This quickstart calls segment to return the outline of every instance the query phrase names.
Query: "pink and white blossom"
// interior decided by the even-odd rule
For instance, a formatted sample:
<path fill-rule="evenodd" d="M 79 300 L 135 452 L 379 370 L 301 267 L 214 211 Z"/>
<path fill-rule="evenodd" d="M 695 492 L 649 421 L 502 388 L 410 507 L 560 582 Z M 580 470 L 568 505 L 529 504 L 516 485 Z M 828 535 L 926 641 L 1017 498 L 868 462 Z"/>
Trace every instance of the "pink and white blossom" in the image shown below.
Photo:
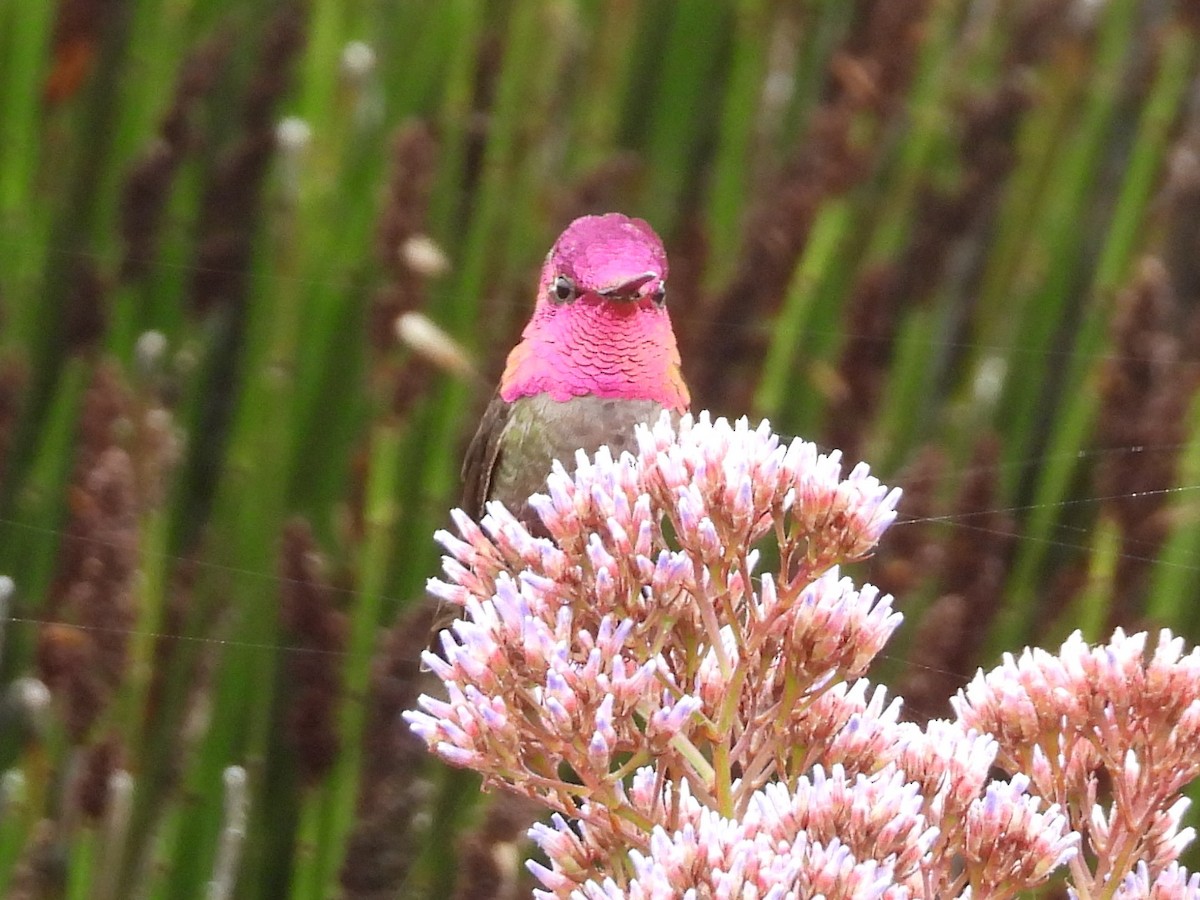
<path fill-rule="evenodd" d="M 1200 897 L 1199 883 L 1176 863 L 1195 832 L 1183 824 L 1182 788 L 1200 773 L 1200 653 L 1165 631 L 1149 653 L 1146 635 L 1117 634 L 1098 648 L 1073 634 L 1056 653 L 1028 648 L 974 678 L 953 702 L 956 720 L 902 722 L 900 701 L 863 677 L 901 620 L 887 597 L 844 576 L 842 566 L 867 556 L 894 517 L 898 497 L 860 465 L 843 475 L 840 456 L 798 440 L 783 445 L 765 422 L 753 428 L 700 414 L 639 429 L 637 454 L 578 456 L 572 469 L 556 463 L 542 494 L 530 499 L 550 537 L 533 536 L 503 505 L 492 503 L 479 524 L 456 511 L 455 534 L 440 531 L 445 575 L 430 582 L 431 594 L 465 612 L 423 659 L 444 689 L 404 715 L 411 728 L 447 763 L 477 769 L 487 783 L 542 801 L 553 816 L 530 831 L 548 861 L 530 864 L 546 898 L 859 898 L 1010 897 L 1066 874 L 1077 897 Z"/>

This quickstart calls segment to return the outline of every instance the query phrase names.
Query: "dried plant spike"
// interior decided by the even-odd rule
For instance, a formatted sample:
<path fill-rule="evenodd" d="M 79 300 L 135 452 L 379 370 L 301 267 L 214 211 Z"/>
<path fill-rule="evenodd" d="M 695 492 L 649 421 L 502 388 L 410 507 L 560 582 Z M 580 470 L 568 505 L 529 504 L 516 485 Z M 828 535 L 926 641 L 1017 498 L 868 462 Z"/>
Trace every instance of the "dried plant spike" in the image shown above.
<path fill-rule="evenodd" d="M 111 774 L 108 784 L 109 795 L 104 826 L 104 860 L 99 877 L 100 883 L 95 888 L 97 900 L 108 900 L 117 896 L 116 891 L 128 837 L 133 802 L 134 781 L 131 773 L 119 768 Z"/>
<path fill-rule="evenodd" d="M 279 563 L 283 632 L 293 650 L 285 664 L 289 675 L 287 736 L 294 753 L 300 784 L 310 788 L 322 782 L 333 768 L 339 753 L 337 718 L 343 692 L 340 664 L 346 641 L 345 615 L 337 608 L 334 593 L 324 572 L 325 562 L 308 521 L 295 517 L 283 530 Z"/>
<path fill-rule="evenodd" d="M 401 342 L 437 368 L 471 381 L 479 380 L 479 376 L 466 349 L 424 314 L 419 312 L 404 312 L 396 319 L 395 326 L 396 335 Z"/>
<path fill-rule="evenodd" d="M 0 575 L 0 651 L 3 647 L 4 633 L 4 629 L 9 619 L 10 603 L 15 592 L 16 588 L 14 581 L 8 575 Z"/>
<path fill-rule="evenodd" d="M 240 766 L 231 766 L 224 770 L 223 779 L 225 799 L 223 825 L 213 870 L 213 876 L 207 885 L 206 900 L 226 900 L 233 895 L 242 848 L 245 840 L 248 802 L 247 787 L 247 772 Z"/>

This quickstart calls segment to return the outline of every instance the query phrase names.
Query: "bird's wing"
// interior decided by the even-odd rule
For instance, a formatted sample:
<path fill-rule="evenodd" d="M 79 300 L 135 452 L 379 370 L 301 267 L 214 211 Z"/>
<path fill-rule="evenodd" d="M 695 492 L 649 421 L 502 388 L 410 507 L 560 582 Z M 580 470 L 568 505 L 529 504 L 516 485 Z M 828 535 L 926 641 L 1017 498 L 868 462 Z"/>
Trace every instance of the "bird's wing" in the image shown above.
<path fill-rule="evenodd" d="M 483 415 L 476 433 L 467 449 L 462 466 L 463 491 L 461 505 L 465 512 L 477 520 L 483 515 L 485 503 L 489 496 L 493 474 L 500 455 L 501 440 L 512 406 L 501 398 L 497 389 Z"/>

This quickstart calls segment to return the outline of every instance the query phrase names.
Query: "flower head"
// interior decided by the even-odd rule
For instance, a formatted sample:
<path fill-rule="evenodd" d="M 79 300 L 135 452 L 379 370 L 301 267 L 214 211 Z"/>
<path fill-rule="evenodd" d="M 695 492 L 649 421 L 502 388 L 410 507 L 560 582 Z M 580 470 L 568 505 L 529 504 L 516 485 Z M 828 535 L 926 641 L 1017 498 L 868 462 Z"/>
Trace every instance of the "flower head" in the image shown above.
<path fill-rule="evenodd" d="M 539 800 L 556 814 L 530 831 L 549 861 L 529 864 L 548 898 L 1010 897 L 1045 883 L 1065 867 L 1081 894 L 1171 898 L 1197 895 L 1196 882 L 1175 861 L 1195 834 L 1180 824 L 1187 805 L 1178 793 L 1200 770 L 1200 655 L 1166 632 L 1148 655 L 1145 635 L 1117 634 L 1101 648 L 1072 635 L 1057 654 L 1028 649 L 972 681 L 953 702 L 958 719 L 917 725 L 900 721 L 900 702 L 863 677 L 899 621 L 888 597 L 843 577 L 841 564 L 863 557 L 894 517 L 897 497 L 859 465 L 843 478 L 839 458 L 798 440 L 783 446 L 765 423 L 755 428 L 702 415 L 640 429 L 637 454 L 579 456 L 572 474 L 557 464 L 542 494 L 531 499 L 549 537 L 535 537 L 501 505 L 492 503 L 479 525 L 456 513 L 457 535 L 442 532 L 445 578 L 431 582 L 431 592 L 467 614 L 440 636 L 441 653 L 424 655 L 446 696 L 423 696 L 406 721 L 444 761 L 480 770 L 487 782 Z M 993 765 L 1009 770 L 1009 780 L 993 780 Z"/>
<path fill-rule="evenodd" d="M 596 839 L 620 848 L 646 848 L 649 835 L 612 811 L 632 808 L 633 769 L 648 763 L 655 774 L 639 814 L 673 831 L 680 823 L 681 807 L 663 801 L 685 781 L 697 803 L 730 816 L 747 810 L 755 790 L 778 777 L 799 775 L 823 758 L 796 759 L 787 749 L 822 721 L 847 723 L 868 709 L 863 687 L 849 693 L 840 685 L 858 678 L 900 622 L 887 597 L 842 577 L 836 564 L 865 556 L 894 515 L 899 492 L 887 490 L 862 465 L 843 478 L 839 459 L 797 439 L 783 446 L 765 423 L 756 428 L 702 415 L 673 423 L 669 415 L 638 433 L 639 453 L 616 459 L 604 448 L 591 459 L 580 454 L 572 474 L 557 464 L 543 494 L 532 499 L 550 537 L 535 537 L 502 506 L 493 502 L 479 525 L 456 513 L 457 534 L 438 534 L 447 554 L 444 579 L 430 583 L 435 596 L 465 609 L 466 617 L 441 635 L 441 654 L 426 654 L 426 663 L 446 685 L 445 698 L 421 697 L 419 709 L 405 714 L 413 729 L 446 761 L 479 769 L 490 783 L 507 785 L 587 823 Z M 842 750 L 846 756 L 873 745 L 874 716 Z M 760 575 L 761 544 L 778 564 Z M 882 693 L 870 708 L 882 714 Z"/>
<path fill-rule="evenodd" d="M 980 672 L 952 703 L 962 724 L 994 735 L 999 745 L 998 763 L 1011 772 L 1027 772 L 1037 792 L 1065 808 L 1080 810 L 1072 826 L 1085 837 L 1090 854 L 1102 860 L 1132 844 L 1134 851 L 1123 850 L 1124 857 L 1146 861 L 1156 873 L 1172 863 L 1194 836 L 1192 829 L 1181 829 L 1180 790 L 1200 773 L 1200 648 L 1184 655 L 1182 641 L 1163 630 L 1152 653 L 1147 651 L 1147 634 L 1128 635 L 1119 628 L 1108 644 L 1092 647 L 1076 631 L 1055 654 L 1038 649 L 1005 656 L 1002 666 L 986 674 Z M 1098 865 L 1093 876 L 1102 881 L 1109 875 Z"/>

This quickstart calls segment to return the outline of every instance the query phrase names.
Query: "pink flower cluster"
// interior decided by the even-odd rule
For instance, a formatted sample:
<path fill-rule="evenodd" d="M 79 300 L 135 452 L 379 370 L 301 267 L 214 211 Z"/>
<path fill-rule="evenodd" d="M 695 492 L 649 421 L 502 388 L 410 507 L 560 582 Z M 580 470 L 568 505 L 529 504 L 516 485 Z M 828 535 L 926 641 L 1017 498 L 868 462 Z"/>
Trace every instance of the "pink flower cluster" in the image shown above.
<path fill-rule="evenodd" d="M 1171 866 L 1196 833 L 1179 825 L 1189 802 L 1179 794 L 1200 772 L 1200 648 L 1185 655 L 1183 641 L 1164 629 L 1153 652 L 1147 654 L 1147 634 L 1127 635 L 1119 628 L 1106 646 L 1090 647 L 1078 632 L 1070 636 L 1056 655 L 1040 649 L 1026 650 L 1018 657 L 1006 654 L 1002 665 L 988 674 L 980 673 L 952 703 L 961 723 L 995 736 L 1000 748 L 997 763 L 1010 772 L 1026 772 L 1038 794 L 1073 810 L 1072 827 L 1082 836 L 1089 851 L 1071 862 L 1073 884 L 1081 897 L 1102 894 L 1113 881 L 1124 879 L 1121 896 L 1178 896 L 1161 891 L 1192 885 L 1190 896 L 1200 896 L 1191 877 Z M 1129 874 L 1137 861 L 1139 873 Z"/>
<path fill-rule="evenodd" d="M 534 503 L 550 537 L 535 537 L 499 504 L 478 525 L 456 511 L 457 536 L 442 532 L 446 577 L 429 584 L 435 596 L 466 611 L 424 661 L 446 686 L 444 698 L 425 697 L 404 717 L 440 758 L 482 772 L 486 782 L 542 801 L 555 815 L 531 832 L 550 864 L 530 864 L 549 898 L 788 897 L 1008 897 L 1041 884 L 1068 863 L 1081 897 L 1115 877 L 1124 896 L 1180 896 L 1196 887 L 1186 872 L 1170 866 L 1191 831 L 1178 829 L 1181 805 L 1164 805 L 1194 773 L 1181 759 L 1196 743 L 1166 754 L 1169 730 L 1191 727 L 1184 687 L 1196 654 L 1180 660 L 1178 646 L 1140 674 L 1122 635 L 1113 648 L 1025 658 L 975 682 L 958 701 L 959 722 L 901 723 L 900 703 L 861 677 L 900 621 L 887 598 L 842 576 L 837 565 L 865 557 L 894 517 L 897 497 L 859 465 L 843 478 L 839 457 L 798 440 L 782 445 L 765 423 L 756 428 L 702 415 L 641 429 L 637 455 L 578 457 L 573 473 L 558 465 Z M 1115 752 L 1132 790 L 1166 764 L 1179 774 L 1140 807 L 1142 843 L 1128 854 L 1122 807 L 1106 809 L 1088 776 Z M 1158 720 L 1137 718 L 1135 697 L 1116 700 L 1122 676 L 1134 690 L 1175 690 L 1173 720 L 1163 697 Z M 1096 678 L 1101 659 L 1111 670 L 1099 681 L 1114 700 L 1107 706 L 1079 689 L 1079 678 Z M 1086 824 L 1071 819 L 1089 783 L 1093 804 Z M 1043 686 L 1054 680 L 1052 702 L 1079 707 L 1052 713 Z M 1105 854 L 1103 868 L 1086 869 L 1083 851 Z M 1010 768 L 1011 780 L 993 781 L 989 773 L 995 763 Z M 1057 697 L 1069 674 L 1074 697 Z M 1166 742 L 1151 754 L 1143 748 L 1149 739 Z"/>
<path fill-rule="evenodd" d="M 685 793 L 679 798 L 683 815 L 674 833 L 656 825 L 651 835 L 648 852 L 631 851 L 632 881 L 627 889 L 611 877 L 582 886 L 571 895 L 576 898 L 678 897 L 703 884 L 716 896 L 739 898 L 773 895 L 764 885 L 786 886 L 798 896 L 907 897 L 903 882 L 915 878 L 923 857 L 937 835 L 922 816 L 922 800 L 913 784 L 906 784 L 902 772 L 892 766 L 872 776 L 851 777 L 837 765 L 827 774 L 818 766 L 810 778 L 801 776 L 793 790 L 776 782 L 751 795 L 749 807 L 739 821 L 723 818 Z M 543 846 L 552 846 L 563 832 L 560 819 L 553 835 L 542 839 Z M 541 872 L 544 882 L 560 883 L 552 872 Z M 547 829 L 540 826 L 534 829 L 541 838 Z M 864 856 L 861 848 L 871 848 L 871 855 Z"/>

